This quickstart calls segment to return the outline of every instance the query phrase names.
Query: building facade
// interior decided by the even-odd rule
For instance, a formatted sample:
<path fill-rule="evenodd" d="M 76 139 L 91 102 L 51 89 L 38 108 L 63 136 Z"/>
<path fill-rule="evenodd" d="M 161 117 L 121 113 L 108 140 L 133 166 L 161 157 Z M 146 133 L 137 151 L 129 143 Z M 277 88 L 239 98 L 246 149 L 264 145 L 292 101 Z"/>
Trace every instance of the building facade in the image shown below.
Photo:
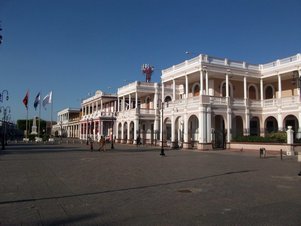
<path fill-rule="evenodd" d="M 80 139 L 85 140 L 91 138 L 94 140 L 99 140 L 101 136 L 107 137 L 107 139 L 113 139 L 112 133 L 114 133 L 114 126 L 116 118 L 117 100 L 117 94 L 107 94 L 103 92 L 98 90 L 96 91 L 94 96 L 88 98 L 82 101 L 81 106 L 82 111 L 82 115 L 80 121 Z"/>
<path fill-rule="evenodd" d="M 158 83 L 146 82 L 142 82 L 136 81 L 118 89 L 118 115 L 116 120 L 117 142 L 122 143 L 136 144 L 138 139 L 144 144 L 157 144 L 160 139 L 159 134 L 160 136 L 160 114 L 159 110 L 161 101 L 161 85 Z"/>
<path fill-rule="evenodd" d="M 52 133 L 53 134 L 57 136 L 72 138 L 79 138 L 79 134 L 80 128 L 79 122 L 81 114 L 80 109 L 74 108 L 67 108 L 58 112 L 57 117 L 57 124 L 53 126 Z"/>
<path fill-rule="evenodd" d="M 170 140 L 172 146 L 181 145 L 185 148 L 212 149 L 212 142 L 217 147 L 230 143 L 233 137 L 245 135 L 252 135 L 263 136 L 267 133 L 285 130 L 290 124 L 294 131 L 301 131 L 300 125 L 301 115 L 300 89 L 301 61 L 301 54 L 293 56 L 265 64 L 259 65 L 202 55 L 173 66 L 162 71 L 162 99 L 172 100 L 164 105 L 163 129 L 164 139 Z M 166 89 L 172 89 L 172 95 L 165 93 Z"/>

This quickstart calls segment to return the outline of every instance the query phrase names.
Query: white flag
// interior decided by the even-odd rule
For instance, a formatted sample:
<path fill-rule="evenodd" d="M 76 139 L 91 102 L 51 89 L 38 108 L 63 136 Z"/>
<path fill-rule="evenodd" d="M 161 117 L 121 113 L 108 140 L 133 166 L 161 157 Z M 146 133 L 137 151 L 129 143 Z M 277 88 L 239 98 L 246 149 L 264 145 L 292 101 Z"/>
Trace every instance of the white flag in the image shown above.
<path fill-rule="evenodd" d="M 44 107 L 48 104 L 51 104 L 52 102 L 52 91 L 50 91 L 50 93 L 46 95 L 43 99 L 43 103 L 42 104 L 44 108 L 46 108 Z"/>

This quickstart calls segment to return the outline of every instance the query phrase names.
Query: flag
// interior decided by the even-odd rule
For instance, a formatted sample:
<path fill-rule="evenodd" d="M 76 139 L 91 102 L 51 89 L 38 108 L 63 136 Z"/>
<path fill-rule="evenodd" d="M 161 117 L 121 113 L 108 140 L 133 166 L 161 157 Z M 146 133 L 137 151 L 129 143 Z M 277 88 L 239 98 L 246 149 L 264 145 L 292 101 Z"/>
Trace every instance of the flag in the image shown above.
<path fill-rule="evenodd" d="M 23 100 L 23 104 L 24 104 L 27 110 L 28 107 L 28 102 L 29 96 L 29 92 L 28 90 Z"/>
<path fill-rule="evenodd" d="M 46 95 L 43 99 L 43 103 L 42 104 L 44 108 L 46 108 L 44 107 L 48 104 L 51 104 L 52 100 L 52 91 L 50 91 L 49 94 Z"/>
<path fill-rule="evenodd" d="M 40 102 L 40 92 L 39 92 L 36 97 L 34 103 L 34 105 L 35 111 Z"/>

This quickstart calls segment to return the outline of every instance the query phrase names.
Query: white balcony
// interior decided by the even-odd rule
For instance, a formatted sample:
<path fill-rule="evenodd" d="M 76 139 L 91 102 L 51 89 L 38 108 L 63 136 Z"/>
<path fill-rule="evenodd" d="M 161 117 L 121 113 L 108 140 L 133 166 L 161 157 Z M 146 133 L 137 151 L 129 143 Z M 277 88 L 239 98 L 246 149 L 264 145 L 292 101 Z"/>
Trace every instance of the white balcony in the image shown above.
<path fill-rule="evenodd" d="M 208 96 L 204 95 L 202 96 L 197 96 L 186 99 L 181 99 L 170 102 L 164 104 L 164 114 L 172 114 L 172 112 L 184 112 L 185 110 L 190 111 L 198 111 L 199 106 L 206 105 L 211 105 L 215 107 L 219 107 L 224 108 L 228 105 L 228 101 L 226 97 Z M 291 96 L 289 97 L 284 97 L 280 99 L 269 99 L 261 101 L 259 100 L 245 100 L 241 98 L 232 98 L 229 102 L 229 107 L 235 107 L 235 108 L 239 107 L 243 108 L 248 106 L 252 109 L 257 108 L 262 108 L 262 110 L 276 110 L 280 105 L 282 109 L 294 109 L 301 104 L 301 100 L 299 96 Z"/>

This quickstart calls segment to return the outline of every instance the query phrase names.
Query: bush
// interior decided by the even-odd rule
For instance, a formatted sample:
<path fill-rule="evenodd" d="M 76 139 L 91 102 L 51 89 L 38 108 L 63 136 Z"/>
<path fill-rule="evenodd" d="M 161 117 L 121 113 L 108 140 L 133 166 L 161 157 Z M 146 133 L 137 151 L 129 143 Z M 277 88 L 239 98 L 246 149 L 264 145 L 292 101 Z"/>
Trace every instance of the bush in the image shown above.
<path fill-rule="evenodd" d="M 287 137 L 286 132 L 273 132 L 269 134 L 268 133 L 266 137 L 254 136 L 241 136 L 233 138 L 233 141 L 240 142 L 253 142 L 270 143 L 286 143 L 287 141 Z"/>

